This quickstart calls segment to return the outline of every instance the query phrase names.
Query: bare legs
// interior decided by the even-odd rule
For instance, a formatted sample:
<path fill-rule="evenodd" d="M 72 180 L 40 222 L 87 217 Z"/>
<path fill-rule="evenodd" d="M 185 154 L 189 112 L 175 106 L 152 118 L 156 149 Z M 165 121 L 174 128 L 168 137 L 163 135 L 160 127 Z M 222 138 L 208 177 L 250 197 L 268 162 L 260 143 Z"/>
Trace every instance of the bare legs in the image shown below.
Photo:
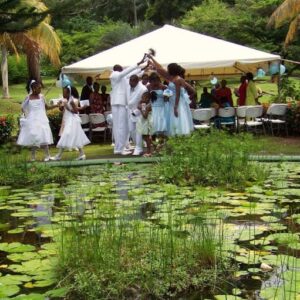
<path fill-rule="evenodd" d="M 45 149 L 44 150 L 45 155 L 44 160 L 44 161 L 48 161 L 52 159 L 51 158 L 49 150 L 49 146 L 47 145 L 41 145 L 41 148 Z M 31 161 L 35 161 L 36 159 L 36 151 L 38 148 L 37 146 L 33 146 L 31 149 Z"/>
<path fill-rule="evenodd" d="M 83 150 L 83 148 L 78 148 L 79 152 L 79 157 L 75 160 L 85 160 L 86 158 L 85 154 Z M 58 153 L 55 157 L 55 160 L 61 160 L 62 155 L 64 151 L 64 148 L 59 148 L 59 152 Z"/>

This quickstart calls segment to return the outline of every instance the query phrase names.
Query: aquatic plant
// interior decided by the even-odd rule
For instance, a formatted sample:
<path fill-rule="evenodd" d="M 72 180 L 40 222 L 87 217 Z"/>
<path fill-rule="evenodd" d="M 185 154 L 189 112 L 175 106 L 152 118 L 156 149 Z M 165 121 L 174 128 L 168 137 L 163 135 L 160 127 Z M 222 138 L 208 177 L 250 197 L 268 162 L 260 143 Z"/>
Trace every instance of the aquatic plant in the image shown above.
<path fill-rule="evenodd" d="M 0 156 L 0 185 L 24 186 L 31 185 L 35 185 L 54 182 L 59 183 L 63 183 L 67 182 L 71 178 L 71 174 L 75 174 L 76 170 L 71 170 L 59 168 L 53 168 L 46 164 L 38 163 L 28 163 L 27 158 L 25 154 L 15 155 L 10 155 L 10 153 L 6 153 L 5 151 L 1 151 Z"/>
<path fill-rule="evenodd" d="M 243 187 L 247 181 L 252 181 L 262 180 L 265 176 L 265 171 L 256 163 L 249 162 L 249 156 L 254 149 L 257 150 L 257 145 L 251 136 L 247 134 L 232 135 L 222 131 L 212 131 L 209 134 L 197 131 L 190 136 L 185 136 L 170 138 L 167 144 L 163 158 L 159 163 L 157 167 L 161 180 L 178 184 L 199 184 L 207 186 L 224 186 Z"/>
<path fill-rule="evenodd" d="M 207 224 L 205 214 L 200 210 L 193 215 L 193 219 L 177 212 L 178 206 L 171 203 L 177 200 L 168 201 L 166 194 L 162 193 L 158 196 L 163 196 L 163 205 L 157 213 L 150 215 L 145 219 L 137 219 L 133 217 L 132 203 L 128 208 L 117 201 L 106 197 L 112 191 L 103 189 L 101 202 L 94 203 L 94 208 L 83 215 L 76 208 L 72 214 L 77 217 L 63 222 L 63 228 L 59 243 L 59 253 L 58 272 L 60 276 L 60 282 L 70 287 L 70 299 L 131 299 L 153 297 L 159 298 L 172 297 L 193 289 L 214 289 L 228 273 L 228 262 L 222 255 L 222 228 L 218 220 Z M 153 193 L 153 198 L 142 189 L 137 189 L 130 195 L 139 197 L 143 196 L 150 209 L 152 200 L 159 201 Z"/>

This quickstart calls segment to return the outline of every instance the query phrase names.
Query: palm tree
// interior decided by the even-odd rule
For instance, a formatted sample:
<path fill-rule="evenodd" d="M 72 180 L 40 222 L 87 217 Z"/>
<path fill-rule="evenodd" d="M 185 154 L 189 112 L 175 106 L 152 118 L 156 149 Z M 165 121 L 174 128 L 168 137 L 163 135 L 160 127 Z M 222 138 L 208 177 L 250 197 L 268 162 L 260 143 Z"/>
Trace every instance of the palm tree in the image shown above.
<path fill-rule="evenodd" d="M 35 7 L 27 7 L 22 4 L 20 0 L 0 0 L 0 32 L 19 32 L 27 30 L 32 28 L 36 26 L 48 15 L 48 11 L 37 12 Z"/>
<path fill-rule="evenodd" d="M 268 28 L 273 27 L 278 28 L 282 26 L 285 22 L 290 22 L 289 29 L 285 39 L 284 46 L 285 48 L 293 41 L 296 36 L 300 23 L 300 1 L 298 0 L 285 0 L 273 13 L 270 18 L 268 24 Z"/>
<path fill-rule="evenodd" d="M 51 20 L 49 16 L 37 26 L 35 28 L 28 31 L 9 34 L 4 32 L 0 37 L 0 44 L 2 48 L 2 63 L 3 98 L 8 98 L 9 97 L 7 81 L 8 75 L 3 73 L 7 71 L 7 49 L 8 49 L 14 52 L 18 55 L 18 51 L 21 51 L 25 53 L 27 57 L 28 72 L 29 78 L 35 78 L 40 81 L 40 54 L 42 53 L 48 56 L 52 64 L 57 66 L 60 65 L 60 60 L 59 56 L 60 50 L 60 42 L 59 38 L 50 24 Z M 46 11 L 47 7 L 40 1 L 36 0 L 26 0 L 27 3 L 37 8 L 38 11 Z"/>

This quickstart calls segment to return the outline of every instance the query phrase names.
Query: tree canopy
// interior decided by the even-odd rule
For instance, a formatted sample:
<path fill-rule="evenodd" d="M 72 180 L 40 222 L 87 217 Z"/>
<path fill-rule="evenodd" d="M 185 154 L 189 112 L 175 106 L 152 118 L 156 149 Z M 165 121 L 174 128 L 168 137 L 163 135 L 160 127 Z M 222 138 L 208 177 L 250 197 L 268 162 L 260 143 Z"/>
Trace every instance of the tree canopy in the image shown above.
<path fill-rule="evenodd" d="M 49 13 L 48 11 L 39 12 L 35 7 L 26 5 L 27 4 L 20 0 L 0 0 L 0 33 L 6 32 L 11 33 L 21 32 L 36 27 L 40 22 L 44 20 Z"/>

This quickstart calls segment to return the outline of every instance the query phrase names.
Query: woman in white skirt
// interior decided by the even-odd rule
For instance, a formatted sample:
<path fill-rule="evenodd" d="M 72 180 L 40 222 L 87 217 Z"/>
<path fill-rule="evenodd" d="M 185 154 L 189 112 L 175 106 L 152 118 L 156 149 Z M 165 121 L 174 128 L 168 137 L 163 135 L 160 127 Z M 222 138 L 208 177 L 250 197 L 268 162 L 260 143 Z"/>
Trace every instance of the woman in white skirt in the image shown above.
<path fill-rule="evenodd" d="M 81 120 L 78 113 L 81 108 L 78 108 L 75 103 L 74 99 L 71 93 L 71 88 L 72 87 L 68 86 L 63 89 L 63 97 L 68 100 L 64 104 L 64 113 L 63 117 L 64 123 L 64 127 L 59 140 L 57 144 L 57 148 L 60 148 L 59 153 L 55 156 L 55 160 L 60 160 L 64 149 L 77 148 L 79 149 L 79 156 L 76 160 L 85 160 L 86 158 L 82 147 L 90 143 L 90 142 L 86 135 L 81 126 Z M 83 106 L 82 109 L 86 109 Z"/>
<path fill-rule="evenodd" d="M 53 144 L 53 138 L 51 130 L 49 125 L 49 121 L 45 110 L 57 107 L 59 105 L 49 106 L 46 104 L 44 96 L 40 94 L 41 90 L 41 86 L 36 80 L 32 80 L 30 84 L 30 90 L 29 94 L 26 98 L 22 105 L 22 111 L 26 117 L 21 118 L 21 124 L 20 133 L 18 137 L 17 144 L 23 146 L 31 147 L 31 161 L 35 161 L 36 157 L 36 152 L 37 148 L 44 148 L 45 154 L 44 161 L 48 161 L 52 159 L 50 156 L 49 149 L 48 145 Z"/>

